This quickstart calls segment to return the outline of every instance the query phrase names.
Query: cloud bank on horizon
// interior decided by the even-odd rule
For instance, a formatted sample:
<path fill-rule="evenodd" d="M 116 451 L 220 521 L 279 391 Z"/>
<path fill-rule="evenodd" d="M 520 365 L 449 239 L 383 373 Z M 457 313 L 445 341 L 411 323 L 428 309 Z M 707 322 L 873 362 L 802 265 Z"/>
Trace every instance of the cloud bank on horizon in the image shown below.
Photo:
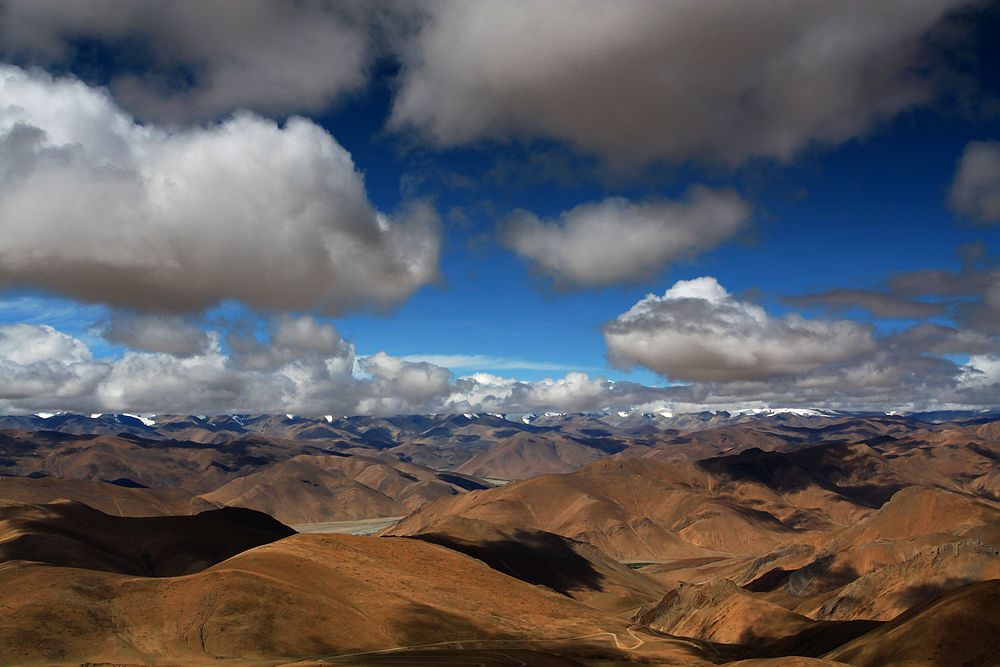
<path fill-rule="evenodd" d="M 9 0 L 0 7 L 0 286 L 10 298 L 60 297 L 101 307 L 98 317 L 60 328 L 59 322 L 0 320 L 0 411 L 354 414 L 696 409 L 794 405 L 855 409 L 993 408 L 1000 406 L 1000 129 L 995 108 L 1000 92 L 977 82 L 957 53 L 992 9 L 978 0 L 743 3 L 730 0 L 610 3 L 594 0 L 283 3 L 270 0 L 177 2 Z M 802 166 L 849 180 L 882 135 L 916 137 L 892 125 L 901 116 L 911 123 L 959 124 L 936 182 L 940 228 L 952 228 L 959 265 L 918 265 L 866 277 L 799 275 L 754 294 L 755 279 L 788 252 L 823 252 L 817 229 L 774 241 L 766 226 L 789 213 L 762 192 L 802 176 Z M 578 304 L 596 343 L 578 364 L 537 359 L 514 346 L 469 351 L 466 340 L 513 328 L 520 339 L 550 337 L 553 353 L 579 320 L 562 328 L 467 296 L 507 291 L 528 300 L 540 285 L 548 300 Z M 561 189 L 522 164 L 533 191 L 493 186 L 475 172 L 476 159 L 517 169 L 509 150 L 544 161 L 558 153 L 591 174 Z M 405 324 L 438 317 L 436 349 L 414 347 Z M 404 324 L 361 354 L 371 312 Z M 862 153 L 855 166 L 833 167 L 822 156 L 844 145 Z M 433 289 L 459 295 L 445 307 L 421 308 Z M 914 263 L 938 240 L 912 237 Z M 257 328 L 211 314 L 229 306 Z M 435 182 L 432 192 L 414 187 L 414 171 Z M 748 258 L 768 243 L 775 247 L 763 262 Z M 657 382 L 627 379 L 638 368 Z M 478 210 L 480 223 L 454 223 Z"/>

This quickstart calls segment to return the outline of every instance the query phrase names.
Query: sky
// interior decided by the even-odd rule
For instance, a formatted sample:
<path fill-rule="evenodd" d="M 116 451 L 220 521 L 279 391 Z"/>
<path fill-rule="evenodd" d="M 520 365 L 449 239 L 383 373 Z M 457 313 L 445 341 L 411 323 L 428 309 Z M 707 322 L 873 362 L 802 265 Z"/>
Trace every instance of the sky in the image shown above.
<path fill-rule="evenodd" d="M 52 412 L 372 414 L 631 410 L 673 412 L 771 407 L 904 411 L 1000 408 L 1000 43 L 1000 3 L 977 0 L 604 2 L 598 0 L 369 2 L 10 0 L 0 4 L 0 413 Z"/>

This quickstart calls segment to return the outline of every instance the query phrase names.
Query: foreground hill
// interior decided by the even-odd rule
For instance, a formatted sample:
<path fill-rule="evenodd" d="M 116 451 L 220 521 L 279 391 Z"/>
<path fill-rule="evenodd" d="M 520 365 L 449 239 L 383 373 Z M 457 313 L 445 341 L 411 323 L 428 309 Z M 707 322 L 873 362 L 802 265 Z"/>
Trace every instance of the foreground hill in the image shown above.
<path fill-rule="evenodd" d="M 680 664 L 710 664 L 695 645 L 652 637 L 636 640 L 628 630 L 628 623 L 552 592 L 514 579 L 456 552 L 423 541 L 342 536 L 298 535 L 246 552 L 187 578 L 152 579 L 18 562 L 0 564 L 0 663 L 49 662 L 152 662 L 175 661 L 204 664 L 227 660 L 260 661 L 334 655 L 445 641 L 470 640 L 527 640 L 533 649 L 545 645 L 537 641 L 575 639 L 572 645 L 595 656 L 628 657 L 621 644 L 673 655 Z"/>
<path fill-rule="evenodd" d="M 959 588 L 902 614 L 892 621 L 829 653 L 828 658 L 860 667 L 874 667 L 893 664 L 904 665 L 995 665 L 1000 663 L 1000 616 L 996 612 L 1000 607 L 1000 580 L 991 580 Z"/>
<path fill-rule="evenodd" d="M 39 505 L 25 504 L 2 501 L 0 505 L 0 562 L 20 560 L 101 571 L 148 576 L 174 576 L 194 573 L 246 550 L 293 535 L 294 531 L 266 515 L 250 510 L 231 508 L 207 511 L 193 516 L 169 516 L 138 518 L 110 516 L 85 505 L 65 501 Z"/>

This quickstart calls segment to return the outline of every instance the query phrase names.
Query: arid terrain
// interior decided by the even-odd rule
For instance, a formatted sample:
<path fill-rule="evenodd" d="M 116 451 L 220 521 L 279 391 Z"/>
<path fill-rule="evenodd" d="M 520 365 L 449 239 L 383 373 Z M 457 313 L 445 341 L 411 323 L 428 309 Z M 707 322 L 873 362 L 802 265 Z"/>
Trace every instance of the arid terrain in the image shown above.
<path fill-rule="evenodd" d="M 593 665 L 994 665 L 1000 663 L 1000 423 L 992 415 L 706 414 L 616 415 L 448 415 L 427 417 L 306 419 L 288 416 L 160 417 L 146 421 L 124 415 L 0 417 L 0 664 Z"/>

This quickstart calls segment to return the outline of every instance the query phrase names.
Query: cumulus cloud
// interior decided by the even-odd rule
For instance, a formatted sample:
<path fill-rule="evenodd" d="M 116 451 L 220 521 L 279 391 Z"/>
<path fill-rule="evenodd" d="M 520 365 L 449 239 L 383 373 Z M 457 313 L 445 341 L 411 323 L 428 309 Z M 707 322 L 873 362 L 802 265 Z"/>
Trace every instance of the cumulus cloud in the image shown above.
<path fill-rule="evenodd" d="M 321 309 L 334 315 L 359 306 L 396 304 L 436 276 L 440 243 L 436 215 L 426 206 L 416 205 L 393 220 L 375 210 L 368 201 L 362 177 L 345 149 L 320 127 L 303 118 L 290 118 L 284 125 L 244 112 L 219 124 L 174 131 L 137 123 L 103 92 L 72 79 L 54 79 L 44 74 L 0 65 L 0 150 L 5 158 L 0 166 L 0 230 L 5 238 L 0 253 L 0 283 L 47 289 L 78 299 L 154 311 L 198 311 L 225 299 L 236 299 L 256 308 L 283 310 Z"/>
<path fill-rule="evenodd" d="M 683 201 L 653 201 L 634 203 L 614 196 L 597 203 L 580 205 L 561 214 L 557 220 L 544 221 L 529 212 L 521 211 L 506 220 L 499 230 L 502 243 L 529 261 L 537 272 L 553 279 L 557 288 L 592 287 L 639 280 L 663 270 L 670 262 L 715 247 L 738 231 L 750 217 L 750 206 L 734 191 L 693 187 Z"/>
<path fill-rule="evenodd" d="M 987 224 L 1000 224 L 1000 142 L 970 142 L 966 146 L 959 161 L 957 172 L 950 190 L 950 203 L 954 211 L 976 222 Z"/>
<path fill-rule="evenodd" d="M 533 383 L 486 373 L 476 373 L 459 378 L 455 381 L 449 394 L 441 403 L 441 411 L 468 412 L 472 411 L 511 412 L 515 413 L 548 411 L 571 412 L 599 411 L 609 409 L 624 409 L 668 401 L 680 394 L 675 387 L 651 387 L 632 382 L 618 382 L 576 371 L 567 373 L 561 378 L 547 378 Z"/>
<path fill-rule="evenodd" d="M 913 409 L 994 406 L 1000 401 L 1000 352 L 994 340 L 935 325 L 878 339 L 876 349 L 864 356 L 812 366 L 798 359 L 795 374 L 655 386 L 612 380 L 580 371 L 532 382 L 480 372 L 456 378 L 445 368 L 429 363 L 408 361 L 382 352 L 361 358 L 330 324 L 307 318 L 277 320 L 250 352 L 222 345 L 223 335 L 210 330 L 208 348 L 187 358 L 162 352 L 129 350 L 119 357 L 95 358 L 84 342 L 50 327 L 24 324 L 0 325 L 0 413 L 55 411 L 207 414 L 285 412 L 302 415 L 357 414 L 383 415 L 458 412 L 579 412 L 627 409 L 686 411 L 787 405 L 852 409 Z M 687 292 L 686 299 L 719 292 L 712 284 L 680 285 L 675 295 Z M 977 348 L 966 363 L 957 363 L 942 355 Z"/>
<path fill-rule="evenodd" d="M 363 86 L 373 56 L 368 8 L 357 2 L 328 3 L 314 0 L 292 3 L 270 0 L 176 2 L 163 0 L 134 3 L 111 0 L 84 0 L 68 3 L 51 0 L 9 0 L 0 5 L 0 41 L 5 51 L 21 60 L 41 65 L 62 65 L 74 61 L 76 43 L 88 40 L 113 44 L 128 44 L 133 56 L 131 66 L 116 73 L 110 84 L 114 94 L 132 111 L 150 119 L 177 121 L 212 118 L 241 107 L 275 115 L 326 109 L 334 100 Z"/>
<path fill-rule="evenodd" d="M 81 341 L 45 325 L 13 324 L 0 327 L 0 405 L 6 400 L 32 404 L 36 401 L 59 402 L 87 395 L 93 391 L 109 370 L 106 365 L 93 362 L 89 348 Z"/>
<path fill-rule="evenodd" d="M 804 373 L 828 364 L 856 359 L 873 351 L 875 345 L 869 328 L 848 320 L 810 320 L 794 314 L 778 317 L 771 316 L 760 306 L 734 298 L 712 276 L 678 282 L 661 296 L 649 295 L 604 327 L 604 336 L 612 362 L 623 367 L 642 365 L 675 380 L 713 381 L 761 380 Z"/>
<path fill-rule="evenodd" d="M 267 342 L 260 342 L 253 335 L 242 332 L 231 332 L 227 341 L 233 357 L 241 367 L 257 370 L 273 370 L 293 361 L 308 358 L 323 360 L 333 358 L 353 361 L 353 347 L 341 338 L 339 332 L 332 324 L 320 322 L 310 316 L 295 317 L 284 316 L 278 319 Z M 348 372 L 352 370 L 349 364 L 341 372 Z"/>
<path fill-rule="evenodd" d="M 189 356 L 129 349 L 118 358 L 95 359 L 84 342 L 46 326 L 20 324 L 0 326 L 0 412 L 71 410 L 86 412 L 179 413 L 286 412 L 304 415 L 339 414 L 385 415 L 442 412 L 520 412 L 549 410 L 574 411 L 619 408 L 666 398 L 670 391 L 571 372 L 560 378 L 529 382 L 480 373 L 456 379 L 448 369 L 426 362 L 413 362 L 381 352 L 359 359 L 352 344 L 344 341 L 332 325 L 307 317 L 276 319 L 264 340 L 230 337 L 229 351 L 222 346 L 219 332 L 207 332 L 208 348 Z"/>
<path fill-rule="evenodd" d="M 657 160 L 701 160 L 734 165 L 758 156 L 787 160 L 814 142 L 837 143 L 868 131 L 877 122 L 930 99 L 934 92 L 923 58 L 924 39 L 950 10 L 970 3 L 966 0 L 903 0 L 815 3 L 786 0 L 766 3 L 682 1 L 610 3 L 597 0 L 538 2 L 445 1 L 428 5 L 422 28 L 402 48 L 403 74 L 389 124 L 396 128 L 414 128 L 440 145 L 451 146 L 485 138 L 550 137 L 566 141 L 584 152 L 599 154 L 615 164 L 634 165 Z"/>
<path fill-rule="evenodd" d="M 118 311 L 113 313 L 110 319 L 101 330 L 102 336 L 109 342 L 144 351 L 160 352 L 180 357 L 190 357 L 207 351 L 210 340 L 206 332 L 197 326 L 179 317 L 122 312 Z"/>
<path fill-rule="evenodd" d="M 322 326 L 308 319 L 303 325 L 290 320 L 277 324 L 261 347 L 261 355 L 275 361 L 265 368 L 239 355 L 225 353 L 217 332 L 207 332 L 207 348 L 189 356 L 129 349 L 120 357 L 95 359 L 84 342 L 48 327 L 22 324 L 0 326 L 0 400 L 6 411 L 26 411 L 60 409 L 88 412 L 171 412 L 192 413 L 250 411 L 255 412 L 292 411 L 306 413 L 351 412 L 356 408 L 359 387 L 353 374 L 354 348 L 336 338 L 336 345 L 322 347 L 288 339 L 288 332 L 318 330 L 323 339 Z"/>
<path fill-rule="evenodd" d="M 429 406 L 434 399 L 445 396 L 450 392 L 451 373 L 447 369 L 425 362 L 411 362 L 380 352 L 364 359 L 360 367 L 371 376 L 364 388 L 365 395 L 359 402 L 358 411 L 363 414 L 397 414 L 412 411 L 414 406 Z"/>

